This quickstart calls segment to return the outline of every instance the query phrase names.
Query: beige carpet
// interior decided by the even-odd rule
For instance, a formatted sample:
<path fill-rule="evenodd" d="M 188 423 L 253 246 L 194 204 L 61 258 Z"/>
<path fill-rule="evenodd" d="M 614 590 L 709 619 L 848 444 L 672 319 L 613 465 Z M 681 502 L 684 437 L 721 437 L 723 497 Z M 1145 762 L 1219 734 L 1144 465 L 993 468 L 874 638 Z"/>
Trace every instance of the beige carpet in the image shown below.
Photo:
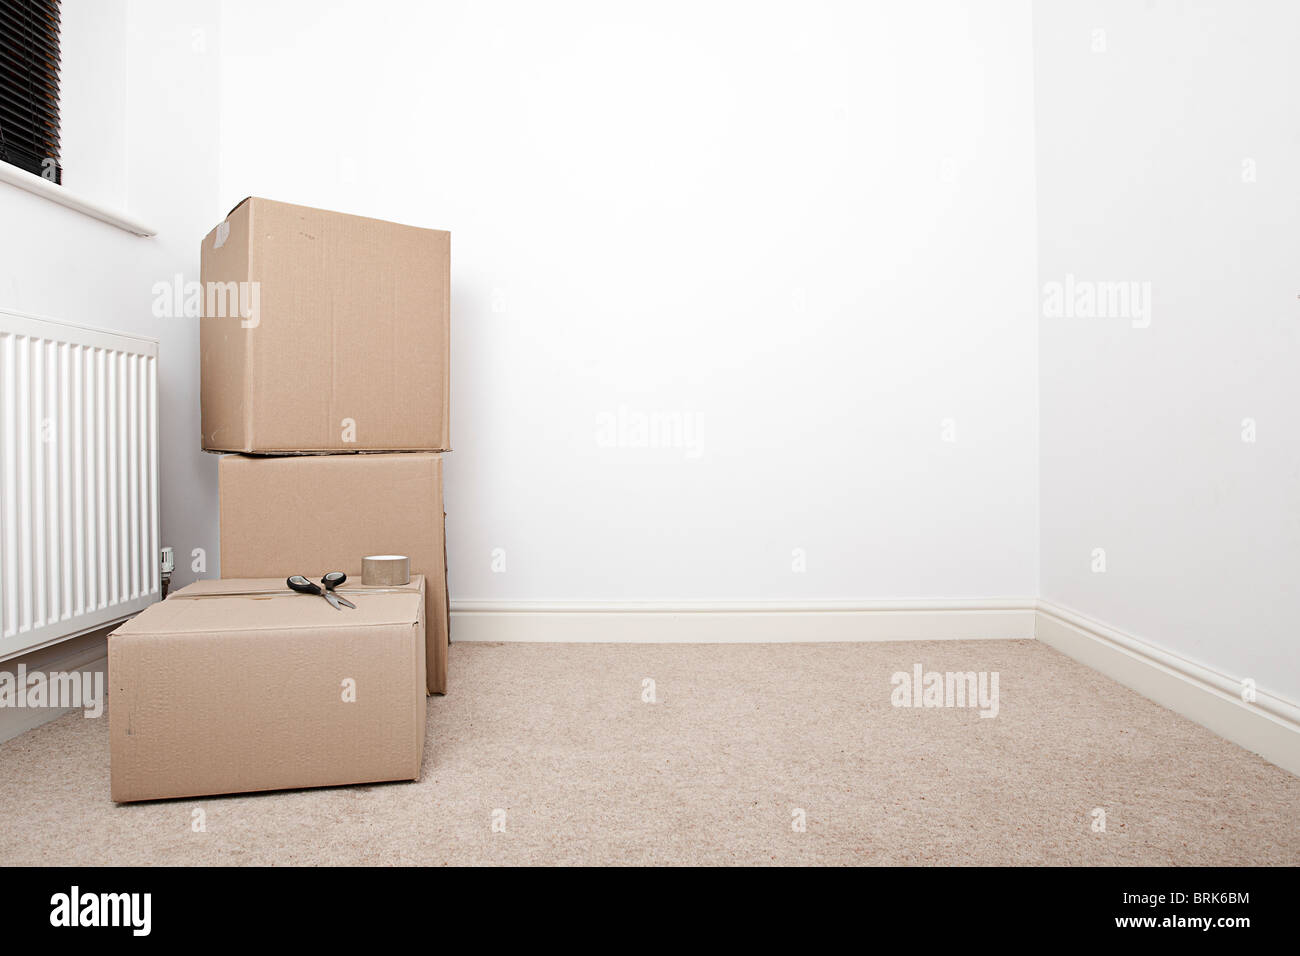
<path fill-rule="evenodd" d="M 452 645 L 450 695 L 431 699 L 424 773 L 419 782 L 116 806 L 109 800 L 108 722 L 69 715 L 0 746 L 0 864 L 1300 864 L 1300 780 L 1034 641 L 823 645 Z M 890 675 L 918 663 L 937 671 L 999 671 L 1000 713 L 990 720 L 969 709 L 899 709 L 890 704 Z M 642 703 L 643 678 L 654 679 L 657 703 Z M 206 833 L 190 829 L 195 807 L 206 812 Z M 794 809 L 806 811 L 806 832 L 792 830 Z M 1090 828 L 1097 807 L 1105 809 L 1105 833 Z M 505 832 L 492 832 L 493 812 L 504 809 Z"/>

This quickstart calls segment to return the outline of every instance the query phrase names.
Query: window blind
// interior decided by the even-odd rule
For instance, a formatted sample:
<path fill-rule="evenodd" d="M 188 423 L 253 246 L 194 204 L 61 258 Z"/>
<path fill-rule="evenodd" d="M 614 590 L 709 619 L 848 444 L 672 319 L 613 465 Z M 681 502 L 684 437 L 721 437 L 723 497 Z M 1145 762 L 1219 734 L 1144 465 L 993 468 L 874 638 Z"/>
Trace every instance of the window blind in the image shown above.
<path fill-rule="evenodd" d="M 59 0 L 0 0 L 0 159 L 59 184 L 62 178 L 59 153 L 60 131 L 59 117 L 60 19 Z"/>

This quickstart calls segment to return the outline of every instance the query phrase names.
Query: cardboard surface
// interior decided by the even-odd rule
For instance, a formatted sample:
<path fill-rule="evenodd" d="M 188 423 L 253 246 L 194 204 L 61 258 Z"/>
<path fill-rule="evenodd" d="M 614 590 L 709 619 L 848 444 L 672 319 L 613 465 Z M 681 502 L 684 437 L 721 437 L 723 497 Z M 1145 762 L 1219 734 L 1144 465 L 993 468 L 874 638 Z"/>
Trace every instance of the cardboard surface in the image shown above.
<path fill-rule="evenodd" d="M 202 446 L 211 451 L 291 453 L 448 449 L 450 265 L 450 233 L 255 198 L 243 201 L 202 241 L 201 268 L 204 303 L 200 325 Z"/>
<path fill-rule="evenodd" d="M 321 597 L 285 592 L 284 580 L 198 582 L 149 607 L 109 635 L 108 644 L 112 798 L 118 802 L 419 778 L 425 731 L 423 578 L 414 578 L 406 590 L 347 588 L 356 609 L 336 610 Z M 345 700 L 347 681 L 353 682 L 355 700 Z"/>
<path fill-rule="evenodd" d="M 327 571 L 340 570 L 349 575 L 349 584 L 361 581 L 363 557 L 377 554 L 408 555 L 411 575 L 423 575 L 426 581 L 427 688 L 430 693 L 446 693 L 449 615 L 446 579 L 441 457 L 434 454 L 376 454 L 265 458 L 228 455 L 220 460 L 220 559 L 223 578 L 279 578 L 299 573 L 317 580 Z"/>

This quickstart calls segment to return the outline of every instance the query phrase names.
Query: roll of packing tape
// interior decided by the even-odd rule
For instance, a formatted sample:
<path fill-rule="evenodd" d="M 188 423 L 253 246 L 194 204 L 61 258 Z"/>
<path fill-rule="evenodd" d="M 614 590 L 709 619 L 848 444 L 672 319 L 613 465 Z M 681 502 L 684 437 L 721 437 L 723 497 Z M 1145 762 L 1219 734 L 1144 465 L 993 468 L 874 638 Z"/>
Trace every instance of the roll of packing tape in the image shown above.
<path fill-rule="evenodd" d="M 363 557 L 362 584 L 368 586 L 403 586 L 409 584 L 410 576 L 409 557 L 400 555 L 378 555 Z"/>

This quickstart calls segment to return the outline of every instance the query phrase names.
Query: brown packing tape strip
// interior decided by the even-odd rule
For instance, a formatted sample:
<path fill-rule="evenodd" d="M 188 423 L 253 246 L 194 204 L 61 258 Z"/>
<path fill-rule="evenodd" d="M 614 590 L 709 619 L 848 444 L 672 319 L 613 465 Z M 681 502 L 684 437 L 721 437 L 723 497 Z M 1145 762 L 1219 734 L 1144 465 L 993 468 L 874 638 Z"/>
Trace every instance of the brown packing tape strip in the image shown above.
<path fill-rule="evenodd" d="M 320 595 L 306 594 L 288 589 L 276 590 L 213 591 L 189 594 L 178 592 L 168 596 L 168 600 L 181 599 L 197 600 L 212 597 L 253 597 L 260 598 L 270 596 L 298 596 L 319 599 Z M 334 589 L 334 593 L 351 598 L 358 595 L 393 593 L 418 593 L 418 587 L 344 587 Z"/>
<path fill-rule="evenodd" d="M 402 555 L 374 555 L 364 557 L 362 563 L 362 583 L 366 586 L 399 586 L 408 584 L 410 579 L 410 564 L 409 557 Z"/>

